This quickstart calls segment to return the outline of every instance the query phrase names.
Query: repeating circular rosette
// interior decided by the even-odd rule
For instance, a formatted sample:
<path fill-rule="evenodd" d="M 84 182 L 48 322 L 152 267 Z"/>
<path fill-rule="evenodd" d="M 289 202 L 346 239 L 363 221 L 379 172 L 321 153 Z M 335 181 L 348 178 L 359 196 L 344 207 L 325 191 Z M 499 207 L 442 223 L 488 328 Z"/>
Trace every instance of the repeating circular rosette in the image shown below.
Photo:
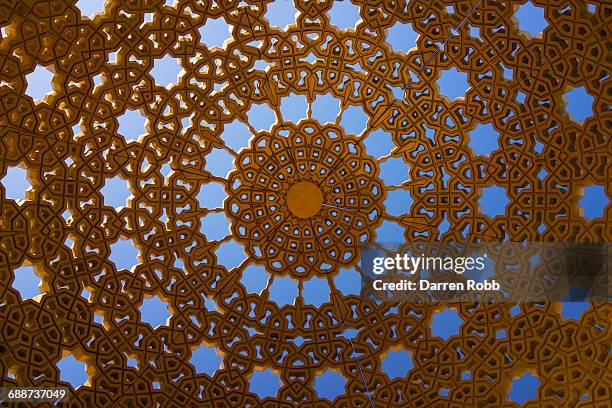
<path fill-rule="evenodd" d="M 358 262 L 358 247 L 373 240 L 375 228 L 381 224 L 382 202 L 385 196 L 383 183 L 377 178 L 378 168 L 375 160 L 365 155 L 364 149 L 355 136 L 345 135 L 342 129 L 331 124 L 321 125 L 315 120 L 304 120 L 296 125 L 290 122 L 275 126 L 271 132 L 261 132 L 252 139 L 247 149 L 243 149 L 235 160 L 236 168 L 228 177 L 228 196 L 225 207 L 232 220 L 232 234 L 245 244 L 248 254 L 276 274 L 289 274 L 295 277 L 304 277 L 312 274 L 327 275 L 337 272 L 338 268 L 350 266 Z"/>

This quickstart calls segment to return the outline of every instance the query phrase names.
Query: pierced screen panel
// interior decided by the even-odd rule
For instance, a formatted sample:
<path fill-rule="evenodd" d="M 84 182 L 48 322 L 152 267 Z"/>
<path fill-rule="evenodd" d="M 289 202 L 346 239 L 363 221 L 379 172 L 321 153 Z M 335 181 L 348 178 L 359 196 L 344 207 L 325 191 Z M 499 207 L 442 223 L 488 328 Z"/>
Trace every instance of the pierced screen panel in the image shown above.
<path fill-rule="evenodd" d="M 70 386 L 69 406 L 214 407 L 280 406 L 389 407 L 511 407 L 526 401 L 539 406 L 589 407 L 611 401 L 609 303 L 576 304 L 380 303 L 359 298 L 361 247 L 379 241 L 474 241 L 611 242 L 610 51 L 611 6 L 605 2 L 558 2 L 290 1 L 37 1 L 27 0 L 0 5 L 0 368 L 3 386 Z M 520 380 L 535 377 L 531 389 Z"/>

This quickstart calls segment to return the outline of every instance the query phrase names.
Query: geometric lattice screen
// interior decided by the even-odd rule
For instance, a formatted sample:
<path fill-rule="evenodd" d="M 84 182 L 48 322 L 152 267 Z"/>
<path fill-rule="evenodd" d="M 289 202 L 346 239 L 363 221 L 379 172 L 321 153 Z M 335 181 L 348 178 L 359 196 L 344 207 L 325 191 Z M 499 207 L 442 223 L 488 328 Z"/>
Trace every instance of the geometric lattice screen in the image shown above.
<path fill-rule="evenodd" d="M 612 400 L 610 303 L 588 303 L 571 319 L 562 303 L 487 303 L 379 304 L 359 298 L 359 250 L 361 245 L 394 236 L 396 240 L 607 242 L 612 240 L 611 80 L 610 34 L 612 5 L 605 1 L 305 1 L 111 0 L 87 17 L 90 0 L 0 1 L 0 366 L 2 385 L 71 386 L 70 407 L 179 407 L 519 407 L 605 407 Z M 599 214 L 588 214 L 591 188 L 601 193 Z M 17 285 L 26 276 L 40 285 L 30 297 Z M 543 23 L 539 33 L 525 28 L 538 14 Z M 521 380 L 533 378 L 532 391 Z M 587 114 L 572 113 L 572 103 Z"/>

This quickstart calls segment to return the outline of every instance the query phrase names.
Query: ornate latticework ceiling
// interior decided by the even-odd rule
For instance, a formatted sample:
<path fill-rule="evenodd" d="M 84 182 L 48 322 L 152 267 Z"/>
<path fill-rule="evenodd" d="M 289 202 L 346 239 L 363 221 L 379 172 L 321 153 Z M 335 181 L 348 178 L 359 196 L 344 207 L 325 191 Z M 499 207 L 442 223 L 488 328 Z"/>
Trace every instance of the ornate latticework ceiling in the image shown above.
<path fill-rule="evenodd" d="M 540 37 L 532 37 L 520 31 L 514 13 L 520 1 L 444 2 L 358 1 L 361 19 L 355 29 L 340 30 L 328 21 L 332 1 L 297 1 L 297 21 L 284 29 L 271 27 L 266 18 L 268 2 L 150 1 L 112 1 L 92 20 L 82 16 L 74 1 L 0 1 L 0 101 L 0 176 L 16 165 L 26 168 L 31 187 L 24 201 L 10 200 L 0 187 L 0 367 L 4 384 L 60 384 L 59 361 L 69 353 L 87 364 L 90 381 L 73 392 L 71 406 L 314 406 L 446 406 L 517 407 L 507 396 L 512 379 L 529 370 L 542 382 L 532 406 L 606 406 L 611 397 L 609 303 L 592 304 L 579 321 L 562 318 L 559 304 L 522 304 L 522 313 L 511 314 L 512 304 L 455 304 L 463 321 L 460 334 L 443 341 L 428 326 L 442 304 L 377 304 L 337 290 L 335 279 L 343 268 L 358 267 L 360 245 L 376 240 L 376 230 L 385 220 L 401 224 L 407 240 L 506 240 L 608 242 L 612 240 L 612 205 L 601 218 L 585 219 L 579 204 L 583 187 L 597 183 L 612 192 L 610 152 L 610 3 L 598 1 L 594 10 L 581 1 L 534 1 L 545 10 L 548 25 Z M 356 106 L 368 116 L 367 129 L 355 136 L 337 122 L 323 124 L 308 112 L 298 124 L 282 118 L 280 100 L 292 94 L 303 95 L 310 105 L 326 94 L 338 99 L 342 112 Z M 24 302 L 12 285 L 17 267 L 32 264 L 43 281 L 41 297 Z M 265 367 L 279 373 L 282 385 L 276 397 L 262 401 L 250 387 L 249 376 Z M 594 99 L 592 116 L 579 123 L 566 112 L 566 91 L 581 85 Z M 438 81 L 443 71 L 452 67 L 469 75 L 466 97 L 452 100 L 440 95 Z M 347 385 L 334 402 L 319 398 L 313 388 L 316 377 L 328 368 L 342 374 Z M 223 358 L 222 367 L 212 376 L 197 372 L 190 362 L 192 350 L 202 344 L 215 347 Z M 392 348 L 410 351 L 414 365 L 405 378 L 389 379 L 380 361 Z M 27 76 L 40 65 L 53 69 L 53 92 L 37 103 L 28 94 Z M 156 329 L 142 320 L 139 305 L 153 295 L 169 303 L 172 317 Z M 489 155 L 477 155 L 469 145 L 470 133 L 479 124 L 491 124 L 499 134 L 498 145 Z M 408 22 L 419 35 L 416 48 L 407 53 L 393 50 L 386 39 L 389 27 Z M 269 287 L 277 277 L 297 279 L 300 292 L 293 305 L 279 306 L 269 299 Z M 208 48 L 198 30 L 217 17 L 232 26 L 232 38 L 221 48 Z M 179 59 L 184 73 L 169 87 L 157 85 L 151 69 L 165 54 Z M 502 216 L 483 214 L 478 203 L 484 189 L 494 185 L 504 188 L 509 201 Z M 130 239 L 139 251 L 139 264 L 126 271 L 111 261 L 112 245 L 121 239 Z M 147 118 L 147 132 L 135 141 L 122 134 L 118 119 L 128 110 L 138 110 Z M 303 283 L 314 276 L 329 280 L 329 301 L 316 308 L 302 297 Z M 224 212 L 231 222 L 228 238 L 210 240 L 200 221 L 205 214 Z M 386 186 L 380 178 L 380 164 L 393 157 L 410 167 L 402 185 Z M 131 196 L 124 207 L 113 208 L 102 191 L 109 178 L 126 179 Z M 218 262 L 216 250 L 231 238 L 244 246 L 247 258 L 234 269 Z M 241 281 L 248 265 L 264 265 L 271 278 L 262 293 L 249 293 Z M 364 144 L 378 129 L 390 133 L 395 147 L 390 157 L 368 155 Z M 263 102 L 276 113 L 276 123 L 267 131 L 259 131 L 249 124 L 249 109 Z M 234 156 L 234 167 L 226 178 L 211 174 L 207 157 L 218 148 Z M 390 191 L 407 190 L 414 201 L 405 214 L 390 215 L 383 204 Z M 213 182 L 224 183 L 227 196 L 222 208 L 207 208 L 196 198 Z M 234 135 L 224 129 L 235 120 L 247 123 L 253 134 L 247 146 L 237 152 L 228 146 Z M 358 332 L 352 343 L 341 335 L 348 328 Z M 406 87 L 403 97 L 396 101 L 393 89 Z M 218 310 L 205 307 L 206 299 L 215 301 Z M 469 27 L 479 28 L 480 37 L 471 37 Z M 104 315 L 103 325 L 94 320 L 95 313 Z"/>

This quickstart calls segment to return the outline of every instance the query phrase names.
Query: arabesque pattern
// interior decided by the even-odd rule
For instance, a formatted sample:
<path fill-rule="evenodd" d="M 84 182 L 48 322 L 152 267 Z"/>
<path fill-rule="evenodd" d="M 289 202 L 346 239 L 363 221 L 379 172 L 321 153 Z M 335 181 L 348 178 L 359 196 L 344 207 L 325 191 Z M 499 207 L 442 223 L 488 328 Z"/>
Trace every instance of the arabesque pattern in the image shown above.
<path fill-rule="evenodd" d="M 252 258 L 265 264 L 268 270 L 280 274 L 289 274 L 297 278 L 310 276 L 314 273 L 325 274 L 337 273 L 340 266 L 352 266 L 357 262 L 358 246 L 373 239 L 373 228 L 380 224 L 384 186 L 376 177 L 377 169 L 375 159 L 363 157 L 363 148 L 355 137 L 343 135 L 341 129 L 328 125 L 322 127 L 317 122 L 305 120 L 298 126 L 291 124 L 273 128 L 273 135 L 265 132 L 254 137 L 250 148 L 242 150 L 236 160 L 237 169 L 228 176 L 230 194 L 225 203 L 226 210 L 233 221 L 232 231 L 239 241 L 244 242 L 248 253 Z M 289 132 L 286 137 L 281 136 L 282 131 Z"/>
<path fill-rule="evenodd" d="M 296 1 L 297 17 L 285 30 L 270 26 L 266 17 L 268 1 L 110 0 L 93 20 L 83 16 L 73 0 L 0 1 L 0 177 L 14 166 L 26 167 L 31 186 L 24 201 L 11 200 L 0 187 L 0 367 L 3 384 L 46 385 L 61 383 L 57 362 L 70 353 L 87 364 L 90 381 L 72 392 L 69 406 L 210 406 L 259 406 L 398 407 L 516 407 L 507 395 L 513 379 L 529 370 L 541 380 L 536 399 L 524 406 L 604 407 L 611 396 L 609 303 L 592 304 L 579 321 L 562 318 L 559 303 L 523 304 L 517 315 L 510 304 L 455 304 L 463 321 L 459 334 L 445 341 L 430 331 L 432 316 L 446 305 L 408 303 L 379 305 L 339 291 L 335 280 L 341 268 L 357 267 L 359 245 L 376 240 L 376 230 L 383 221 L 399 223 L 407 240 L 506 240 L 606 242 L 612 241 L 612 206 L 608 205 L 602 218 L 586 219 L 578 203 L 585 185 L 599 184 L 611 197 L 610 35 L 612 4 L 604 1 L 533 1 L 544 9 L 548 25 L 537 38 L 519 30 L 514 12 L 523 1 L 354 1 L 362 17 L 355 29 L 338 30 L 328 19 L 333 1 Z M 339 100 L 342 112 L 359 107 L 369 118 L 365 131 L 355 136 L 336 124 L 320 124 L 310 113 L 299 124 L 282 119 L 280 101 L 291 94 L 303 95 L 310 105 L 326 94 Z M 224 131 L 233 121 L 248 122 L 249 109 L 262 102 L 274 110 L 278 122 L 268 131 L 253 130 L 249 145 L 237 152 L 225 144 L 233 136 Z M 42 282 L 42 296 L 25 302 L 11 285 L 18 267 L 33 264 Z M 280 374 L 282 385 L 275 398 L 260 399 L 248 382 L 253 371 L 267 367 Z M 581 85 L 594 99 L 592 116 L 578 123 L 566 111 L 566 91 Z M 222 367 L 213 375 L 197 373 L 190 361 L 192 350 L 202 344 L 214 346 L 223 357 Z M 440 94 L 438 81 L 443 71 L 452 67 L 469 75 L 465 98 L 450 100 Z M 37 103 L 28 95 L 27 76 L 40 64 L 53 70 L 53 93 Z M 406 377 L 390 379 L 380 362 L 390 349 L 407 348 L 415 364 Z M 316 377 L 329 368 L 341 373 L 347 384 L 335 401 L 322 400 L 313 389 Z M 498 147 L 487 156 L 477 155 L 470 146 L 470 132 L 479 124 L 491 124 L 499 134 Z M 139 305 L 153 295 L 169 303 L 172 317 L 156 329 L 142 320 Z M 298 281 L 300 292 L 293 305 L 279 306 L 268 297 L 271 283 L 285 274 Z M 419 35 L 416 47 L 407 53 L 393 50 L 386 40 L 389 27 L 408 22 Z M 150 69 L 165 55 L 180 59 L 181 79 L 166 88 L 156 83 Z M 478 202 L 486 187 L 504 187 L 509 202 L 502 216 L 484 215 Z M 220 48 L 209 48 L 198 30 L 219 17 L 232 27 L 232 37 Z M 317 307 L 307 303 L 302 293 L 304 282 L 315 275 L 329 280 L 330 301 Z M 200 221 L 203 215 L 224 212 L 231 221 L 231 235 L 220 240 L 208 239 Z M 110 260 L 114 243 L 127 238 L 139 249 L 139 264 L 126 271 Z M 117 121 L 128 110 L 139 110 L 147 119 L 147 132 L 137 140 L 129 140 Z M 262 293 L 249 293 L 240 281 L 250 264 L 264 265 L 272 277 Z M 410 167 L 402 185 L 385 186 L 379 178 L 380 166 L 395 157 Z M 101 189 L 116 176 L 128 182 L 131 197 L 123 208 L 112 207 Z M 217 248 L 233 239 L 244 245 L 247 259 L 230 269 L 218 261 Z M 392 135 L 393 153 L 379 158 L 366 154 L 364 143 L 380 129 Z M 234 156 L 234 168 L 226 178 L 210 173 L 206 157 L 218 148 Z M 228 196 L 223 208 L 204 208 L 196 197 L 213 182 L 223 183 Z M 383 204 L 390 191 L 407 190 L 413 200 L 409 212 L 390 215 Z M 290 202 L 307 196 L 303 212 Z M 343 336 L 347 328 L 357 331 L 352 343 Z M 403 98 L 395 99 L 394 89 L 406 87 Z M 469 27 L 479 28 L 480 36 L 471 36 Z M 104 315 L 103 324 L 94 321 L 94 314 Z M 214 299 L 217 311 L 204 305 Z"/>

